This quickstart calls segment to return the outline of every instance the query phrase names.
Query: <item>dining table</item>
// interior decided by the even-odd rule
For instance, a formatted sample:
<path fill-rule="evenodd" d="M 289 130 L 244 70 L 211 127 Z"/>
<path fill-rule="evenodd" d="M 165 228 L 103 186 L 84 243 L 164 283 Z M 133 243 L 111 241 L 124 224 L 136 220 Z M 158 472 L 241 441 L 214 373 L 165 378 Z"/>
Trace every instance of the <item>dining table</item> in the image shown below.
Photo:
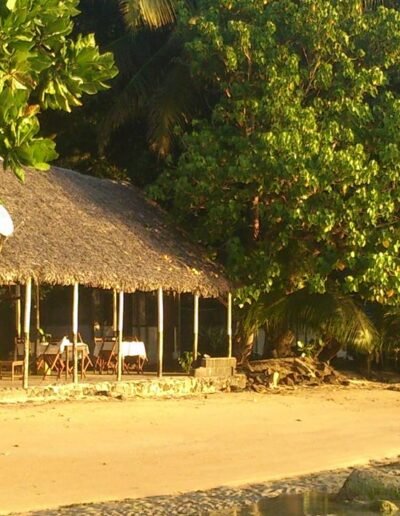
<path fill-rule="evenodd" d="M 147 355 L 145 345 L 143 341 L 133 340 L 123 340 L 121 343 L 121 352 L 123 363 L 123 372 L 128 373 L 135 371 L 139 374 L 143 372 L 143 368 L 144 364 L 147 360 Z"/>
<path fill-rule="evenodd" d="M 67 337 L 63 337 L 61 340 L 54 342 L 42 342 L 37 344 L 36 351 L 38 359 L 38 368 L 45 364 L 45 370 L 43 378 L 53 371 L 57 372 L 59 378 L 64 370 L 66 378 L 71 374 L 73 367 L 70 363 L 71 359 L 73 360 L 73 343 Z M 86 343 L 80 342 L 76 344 L 78 358 L 81 362 L 81 378 L 85 377 L 87 368 L 92 364 L 89 354 L 89 347 Z"/>
<path fill-rule="evenodd" d="M 76 343 L 77 357 L 81 362 L 81 380 L 86 376 L 86 372 L 89 366 L 93 366 L 90 356 L 89 345 L 83 342 Z M 72 342 L 68 340 L 60 344 L 60 350 L 65 361 L 66 365 L 65 371 L 66 379 L 73 371 L 73 351 L 74 347 Z M 70 365 L 70 360 L 72 360 L 72 365 Z"/>

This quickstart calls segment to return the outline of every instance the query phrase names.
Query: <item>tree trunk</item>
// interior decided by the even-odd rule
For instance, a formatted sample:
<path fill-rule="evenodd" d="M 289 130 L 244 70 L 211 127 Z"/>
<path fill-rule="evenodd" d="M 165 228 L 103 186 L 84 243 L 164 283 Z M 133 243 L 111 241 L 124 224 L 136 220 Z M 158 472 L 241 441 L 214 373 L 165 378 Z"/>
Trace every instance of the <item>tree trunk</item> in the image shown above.
<path fill-rule="evenodd" d="M 325 345 L 317 355 L 319 360 L 323 362 L 328 362 L 335 357 L 338 352 L 342 347 L 341 343 L 332 337 L 324 338 Z"/>
<path fill-rule="evenodd" d="M 255 334 L 254 332 L 249 335 L 241 335 L 238 341 L 238 365 L 244 365 L 249 362 L 249 358 L 252 352 L 255 340 Z"/>
<path fill-rule="evenodd" d="M 272 353 L 274 358 L 281 358 L 288 357 L 293 355 L 292 348 L 294 344 L 295 340 L 295 336 L 291 330 L 286 330 L 277 337 L 276 342 L 274 349 Z"/>

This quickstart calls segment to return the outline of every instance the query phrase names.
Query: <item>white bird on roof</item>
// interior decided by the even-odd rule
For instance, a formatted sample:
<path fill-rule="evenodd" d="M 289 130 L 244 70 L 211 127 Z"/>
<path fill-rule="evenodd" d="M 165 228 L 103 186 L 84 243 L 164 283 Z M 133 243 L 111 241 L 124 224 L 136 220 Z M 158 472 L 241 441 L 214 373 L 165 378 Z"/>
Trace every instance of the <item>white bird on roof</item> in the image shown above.
<path fill-rule="evenodd" d="M 14 225 L 11 217 L 9 213 L 4 206 L 0 205 L 0 235 L 5 236 L 3 237 L 8 237 L 12 235 L 14 231 Z"/>

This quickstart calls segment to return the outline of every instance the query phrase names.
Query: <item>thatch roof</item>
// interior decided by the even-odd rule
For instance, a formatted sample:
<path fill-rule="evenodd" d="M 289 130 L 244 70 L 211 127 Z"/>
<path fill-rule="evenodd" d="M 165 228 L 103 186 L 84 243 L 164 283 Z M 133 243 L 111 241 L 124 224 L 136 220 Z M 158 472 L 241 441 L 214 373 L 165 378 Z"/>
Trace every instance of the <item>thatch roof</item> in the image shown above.
<path fill-rule="evenodd" d="M 197 292 L 204 297 L 217 297 L 226 293 L 229 286 L 220 269 L 212 262 L 205 258 L 202 249 L 189 243 L 185 235 L 167 221 L 167 216 L 157 205 L 146 200 L 139 190 L 127 183 L 95 178 L 55 167 L 48 172 L 26 171 L 26 184 L 21 184 L 10 171 L 0 171 L 0 199 L 12 216 L 15 227 L 14 235 L 6 240 L 0 253 L 0 284 L 24 282 L 30 277 L 41 283 L 68 285 L 78 282 L 82 285 L 108 289 L 116 288 L 127 292 L 155 290 L 160 287 L 175 292 Z"/>

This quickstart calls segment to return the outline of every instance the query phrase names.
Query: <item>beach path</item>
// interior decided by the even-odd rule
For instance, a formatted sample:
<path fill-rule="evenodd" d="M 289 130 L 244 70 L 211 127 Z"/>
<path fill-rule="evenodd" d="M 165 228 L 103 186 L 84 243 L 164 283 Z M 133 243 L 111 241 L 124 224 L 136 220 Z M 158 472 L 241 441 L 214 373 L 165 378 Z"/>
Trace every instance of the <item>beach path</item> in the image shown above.
<path fill-rule="evenodd" d="M 395 456 L 400 453 L 400 393 L 386 389 L 326 388 L 291 390 L 281 394 L 230 393 L 187 399 L 121 401 L 109 399 L 6 406 L 0 406 L 0 513 L 47 508 L 67 504 L 168 494 L 227 485 L 234 486 L 364 463 L 369 460 Z"/>

